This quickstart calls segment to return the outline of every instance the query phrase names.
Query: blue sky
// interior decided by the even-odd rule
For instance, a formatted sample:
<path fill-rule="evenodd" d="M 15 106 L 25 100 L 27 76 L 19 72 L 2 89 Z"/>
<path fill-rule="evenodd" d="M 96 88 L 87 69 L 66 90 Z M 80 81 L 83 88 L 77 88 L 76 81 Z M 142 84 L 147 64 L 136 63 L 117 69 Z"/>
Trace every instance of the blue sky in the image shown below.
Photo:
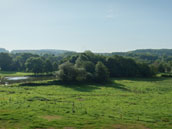
<path fill-rule="evenodd" d="M 172 48 L 172 0 L 0 0 L 0 47 L 2 47 L 10 50 L 17 49 L 61 49 L 77 51 L 81 51 L 90 50 L 94 52 L 103 52 L 126 51 L 137 49 L 154 48 Z"/>

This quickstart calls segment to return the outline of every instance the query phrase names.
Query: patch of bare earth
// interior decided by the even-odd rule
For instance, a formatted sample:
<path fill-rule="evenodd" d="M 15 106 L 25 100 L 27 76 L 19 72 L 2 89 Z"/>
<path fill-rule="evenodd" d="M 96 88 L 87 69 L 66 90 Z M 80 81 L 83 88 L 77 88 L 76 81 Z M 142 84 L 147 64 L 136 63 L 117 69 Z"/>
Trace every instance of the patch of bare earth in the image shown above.
<path fill-rule="evenodd" d="M 65 127 L 62 129 L 76 129 L 73 127 Z"/>
<path fill-rule="evenodd" d="M 78 101 L 84 101 L 84 99 L 80 98 L 79 97 Z"/>
<path fill-rule="evenodd" d="M 114 125 L 113 124 L 112 129 L 150 129 L 148 128 L 143 125 L 124 125 L 116 124 L 118 125 Z"/>
<path fill-rule="evenodd" d="M 55 115 L 53 116 L 48 115 L 46 116 L 45 116 L 40 117 L 49 121 L 58 120 L 59 120 L 63 117 Z"/>

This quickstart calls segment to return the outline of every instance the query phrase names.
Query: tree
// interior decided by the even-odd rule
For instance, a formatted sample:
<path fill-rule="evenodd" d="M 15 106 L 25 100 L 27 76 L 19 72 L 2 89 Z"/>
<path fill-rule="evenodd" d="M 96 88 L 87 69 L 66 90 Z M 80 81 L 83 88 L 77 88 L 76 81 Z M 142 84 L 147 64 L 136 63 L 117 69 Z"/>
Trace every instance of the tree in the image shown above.
<path fill-rule="evenodd" d="M 13 62 L 12 61 L 12 57 L 7 53 L 0 53 L 0 69 L 4 71 L 10 71 L 11 70 L 11 66 Z"/>
<path fill-rule="evenodd" d="M 53 64 L 53 71 L 57 71 L 58 69 L 58 64 L 59 63 L 55 62 Z"/>
<path fill-rule="evenodd" d="M 25 64 L 26 68 L 28 72 L 32 72 L 36 74 L 38 73 L 42 73 L 44 70 L 44 61 L 39 57 L 31 57 L 28 59 L 27 60 Z"/>
<path fill-rule="evenodd" d="M 95 67 L 95 69 L 96 81 L 100 82 L 104 82 L 108 81 L 109 77 L 109 72 L 107 68 L 103 63 L 99 61 L 99 63 L 98 61 Z"/>
<path fill-rule="evenodd" d="M 80 80 L 84 81 L 88 81 L 89 82 L 93 81 L 95 77 L 94 78 L 95 68 L 95 64 L 93 62 L 89 61 L 85 61 L 80 58 L 77 58 L 76 62 L 75 60 L 75 66 L 79 71 L 78 70 L 79 73 L 77 74 L 81 73 L 83 74 L 79 75 L 78 74 L 79 78 L 83 78 Z"/>
<path fill-rule="evenodd" d="M 120 65 L 122 69 L 121 71 L 122 71 L 123 76 L 128 77 L 133 77 L 137 76 L 138 72 L 138 66 L 134 60 L 129 58 L 125 58 L 127 59 L 123 58 L 120 63 Z"/>
<path fill-rule="evenodd" d="M 59 71 L 57 73 L 57 77 L 58 75 L 59 79 L 65 82 L 72 82 L 76 81 L 76 79 L 77 73 L 75 68 L 73 64 L 69 62 L 66 62 L 60 65 L 59 66 Z"/>
<path fill-rule="evenodd" d="M 83 82 L 87 80 L 87 73 L 85 69 L 83 68 L 75 68 L 76 72 L 76 81 L 79 82 Z"/>
<path fill-rule="evenodd" d="M 158 67 L 158 70 L 160 73 L 164 73 L 165 72 L 165 68 L 163 64 L 164 63 L 160 63 Z"/>
<path fill-rule="evenodd" d="M 22 65 L 19 60 L 18 61 L 16 57 L 13 61 L 12 66 L 12 70 L 15 71 L 22 71 L 22 67 L 21 69 Z"/>
<path fill-rule="evenodd" d="M 27 60 L 28 59 L 32 57 L 38 57 L 40 56 L 36 55 L 29 53 L 18 53 L 14 55 L 13 53 L 13 55 L 14 66 L 13 67 L 15 68 L 12 68 L 18 71 L 26 71 L 26 69 L 25 64 Z"/>
<path fill-rule="evenodd" d="M 79 58 L 76 60 L 75 66 L 79 68 L 84 68 L 87 72 L 94 73 L 95 71 L 95 64 L 90 61 L 84 61 Z"/>
<path fill-rule="evenodd" d="M 44 72 L 47 73 L 51 73 L 53 70 L 53 66 L 51 62 L 49 62 L 51 61 L 47 59 L 44 64 Z"/>
<path fill-rule="evenodd" d="M 113 77 L 132 77 L 137 76 L 138 72 L 138 68 L 137 64 L 133 59 L 121 57 L 122 56 L 116 56 L 112 57 L 108 57 L 106 61 L 106 65 L 108 68 L 110 72 L 110 76 Z"/>
<path fill-rule="evenodd" d="M 78 68 L 73 64 L 69 62 L 66 62 L 64 63 L 59 66 L 59 72 L 58 70 L 57 75 L 61 81 L 68 82 L 83 82 L 87 80 L 87 73 L 85 69 L 83 68 Z"/>
<path fill-rule="evenodd" d="M 117 60 L 113 57 L 108 57 L 106 61 L 106 65 L 110 72 L 110 76 L 113 77 L 117 77 L 121 75 L 120 70 L 120 65 Z"/>
<path fill-rule="evenodd" d="M 143 64 L 138 64 L 139 72 L 139 76 L 144 77 L 152 77 L 150 76 L 154 75 L 154 71 L 152 70 L 151 69 L 147 64 L 141 63 Z"/>

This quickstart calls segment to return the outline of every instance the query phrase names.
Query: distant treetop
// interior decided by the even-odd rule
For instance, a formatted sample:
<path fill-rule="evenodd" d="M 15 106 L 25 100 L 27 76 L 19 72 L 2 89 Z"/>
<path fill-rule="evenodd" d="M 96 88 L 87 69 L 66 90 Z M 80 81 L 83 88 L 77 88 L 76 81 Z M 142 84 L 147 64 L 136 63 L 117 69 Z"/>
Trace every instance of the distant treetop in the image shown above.
<path fill-rule="evenodd" d="M 0 53 L 8 53 L 9 51 L 3 48 L 0 48 Z"/>

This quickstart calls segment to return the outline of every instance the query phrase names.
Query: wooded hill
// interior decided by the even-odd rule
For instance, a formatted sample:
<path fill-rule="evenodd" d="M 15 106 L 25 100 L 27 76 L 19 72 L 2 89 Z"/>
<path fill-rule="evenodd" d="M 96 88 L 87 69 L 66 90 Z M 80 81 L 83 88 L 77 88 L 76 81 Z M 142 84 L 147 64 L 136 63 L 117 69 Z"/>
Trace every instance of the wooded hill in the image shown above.
<path fill-rule="evenodd" d="M 0 53 L 5 52 L 3 53 L 8 53 L 9 51 L 3 48 L 0 48 Z"/>
<path fill-rule="evenodd" d="M 11 52 L 12 54 L 21 53 L 28 53 L 40 55 L 49 54 L 58 56 L 56 55 L 62 55 L 62 54 L 70 52 L 71 53 L 75 53 L 73 51 L 63 50 L 49 49 L 42 49 L 40 50 L 12 50 Z"/>
<path fill-rule="evenodd" d="M 172 49 L 139 49 L 137 50 L 125 52 L 114 52 L 110 54 L 115 55 L 121 55 L 122 56 L 127 55 L 131 55 L 134 54 L 132 55 L 137 54 L 147 54 L 161 56 L 172 56 Z"/>
<path fill-rule="evenodd" d="M 97 54 L 106 55 L 110 55 L 108 56 L 114 55 L 127 56 L 138 55 L 142 54 L 143 55 L 147 54 L 146 55 L 164 56 L 172 56 L 172 49 L 139 49 L 135 50 L 126 52 L 120 52 L 104 53 L 99 53 Z M 66 53 L 78 53 L 74 51 L 65 50 L 49 49 L 41 49 L 39 50 L 12 50 L 10 53 L 14 54 L 19 53 L 28 53 L 42 55 L 47 54 L 51 54 L 58 55 Z M 9 51 L 3 48 L 0 48 L 0 52 L 9 52 Z"/>

